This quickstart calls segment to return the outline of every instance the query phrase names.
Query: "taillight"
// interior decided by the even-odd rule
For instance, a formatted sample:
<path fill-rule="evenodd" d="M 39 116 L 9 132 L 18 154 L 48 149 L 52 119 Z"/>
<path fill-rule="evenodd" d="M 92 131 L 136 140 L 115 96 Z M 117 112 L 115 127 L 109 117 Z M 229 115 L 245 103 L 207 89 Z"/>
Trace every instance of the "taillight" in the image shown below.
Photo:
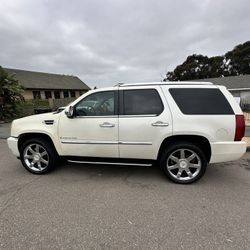
<path fill-rule="evenodd" d="M 236 120 L 236 125 L 235 136 L 234 141 L 242 141 L 240 140 L 244 137 L 245 131 L 245 122 L 244 115 L 237 115 L 235 116 Z"/>

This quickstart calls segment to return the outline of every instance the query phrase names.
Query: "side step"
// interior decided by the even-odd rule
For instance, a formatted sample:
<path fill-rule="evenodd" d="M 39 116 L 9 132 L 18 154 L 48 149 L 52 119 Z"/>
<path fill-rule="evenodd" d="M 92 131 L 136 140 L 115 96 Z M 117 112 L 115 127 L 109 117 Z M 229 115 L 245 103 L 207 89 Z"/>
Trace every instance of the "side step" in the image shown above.
<path fill-rule="evenodd" d="M 130 162 L 132 163 L 116 162 L 103 162 L 87 161 L 82 161 L 70 160 L 66 160 L 71 163 L 86 164 L 92 164 L 107 165 L 117 165 L 132 166 L 152 166 L 152 162 L 151 164 L 139 163 L 134 163 Z"/>
<path fill-rule="evenodd" d="M 154 160 L 140 159 L 136 159 L 118 158 L 98 157 L 88 157 L 70 156 L 65 156 L 64 159 L 65 157 L 67 161 L 72 163 L 87 164 L 91 164 L 110 165 L 115 165 L 134 166 L 152 166 L 155 161 Z"/>

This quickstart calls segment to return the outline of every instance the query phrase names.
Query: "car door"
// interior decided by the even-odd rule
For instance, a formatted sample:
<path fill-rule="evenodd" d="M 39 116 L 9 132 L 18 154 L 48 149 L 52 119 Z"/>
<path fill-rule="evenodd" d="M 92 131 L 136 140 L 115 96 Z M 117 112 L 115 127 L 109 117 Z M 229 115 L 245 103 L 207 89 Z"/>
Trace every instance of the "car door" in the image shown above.
<path fill-rule="evenodd" d="M 64 155 L 73 156 L 103 157 L 119 157 L 118 150 L 118 90 L 107 90 L 105 91 L 99 91 L 88 95 L 74 105 L 74 116 L 72 119 L 68 118 L 63 111 L 59 124 L 59 136 L 62 149 Z"/>
<path fill-rule="evenodd" d="M 121 158 L 153 159 L 156 159 L 161 143 L 164 139 L 172 134 L 172 117 L 166 101 L 161 89 L 160 86 L 134 87 L 123 87 L 121 86 L 119 90 L 119 103 L 120 107 L 119 124 L 119 150 Z"/>

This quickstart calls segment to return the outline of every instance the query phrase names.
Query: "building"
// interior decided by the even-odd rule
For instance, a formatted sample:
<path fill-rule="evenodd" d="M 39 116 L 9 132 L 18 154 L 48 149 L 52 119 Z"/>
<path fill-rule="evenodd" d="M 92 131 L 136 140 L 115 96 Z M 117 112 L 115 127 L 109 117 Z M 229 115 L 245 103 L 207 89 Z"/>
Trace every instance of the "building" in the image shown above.
<path fill-rule="evenodd" d="M 59 99 L 72 97 L 73 98 L 78 97 L 89 90 L 90 88 L 83 82 L 77 77 L 75 76 L 56 74 L 37 72 L 24 70 L 4 68 L 9 74 L 14 76 L 14 78 L 18 80 L 20 85 L 22 85 L 25 89 L 23 95 L 25 100 L 36 99 Z"/>
<path fill-rule="evenodd" d="M 232 76 L 216 78 L 209 78 L 195 81 L 206 81 L 211 82 L 216 85 L 222 85 L 226 87 L 231 92 L 233 96 L 238 97 L 240 97 L 241 103 L 248 104 L 250 104 L 250 75 L 241 75 L 237 76 Z"/>

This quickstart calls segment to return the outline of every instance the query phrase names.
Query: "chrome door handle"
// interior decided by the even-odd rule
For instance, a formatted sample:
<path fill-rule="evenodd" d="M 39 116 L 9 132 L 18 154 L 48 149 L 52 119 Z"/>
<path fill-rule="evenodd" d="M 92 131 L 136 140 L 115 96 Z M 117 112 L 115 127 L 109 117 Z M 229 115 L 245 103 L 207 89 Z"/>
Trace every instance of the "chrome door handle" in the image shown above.
<path fill-rule="evenodd" d="M 105 123 L 100 124 L 100 127 L 115 127 L 115 125 L 107 122 L 103 122 Z"/>
<path fill-rule="evenodd" d="M 152 126 L 160 127 L 164 127 L 169 126 L 169 123 L 165 123 L 161 121 L 156 121 L 158 122 L 152 123 Z"/>

